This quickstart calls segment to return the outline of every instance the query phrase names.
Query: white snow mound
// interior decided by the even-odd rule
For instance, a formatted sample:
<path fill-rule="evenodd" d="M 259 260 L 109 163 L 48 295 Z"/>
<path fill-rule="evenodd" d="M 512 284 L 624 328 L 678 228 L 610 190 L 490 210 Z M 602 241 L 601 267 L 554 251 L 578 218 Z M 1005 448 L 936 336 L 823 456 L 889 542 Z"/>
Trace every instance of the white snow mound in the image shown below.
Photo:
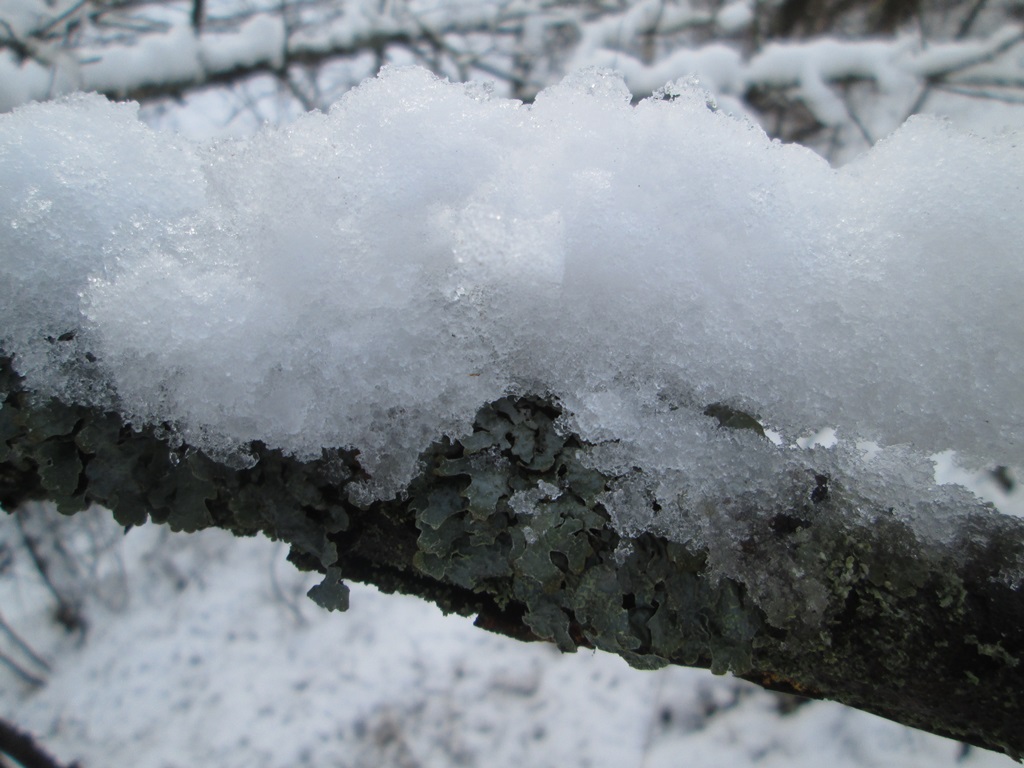
<path fill-rule="evenodd" d="M 455 85 L 415 68 L 388 69 L 350 93 L 331 110 L 240 142 L 189 143 L 153 132 L 137 121 L 135 107 L 88 95 L 24 107 L 0 118 L 0 343 L 33 388 L 45 394 L 115 405 L 136 423 L 172 422 L 182 437 L 223 457 L 258 439 L 300 457 L 316 457 L 324 446 L 356 446 L 381 495 L 395 493 L 413 473 L 417 453 L 442 434 L 464 435 L 480 405 L 509 393 L 551 394 L 561 400 L 584 439 L 617 441 L 608 456 L 665 475 L 718 461 L 722 429 L 701 411 L 712 402 L 729 402 L 791 439 L 830 425 L 842 439 L 909 445 L 926 454 L 951 448 L 980 460 L 1024 465 L 1024 152 L 1019 135 L 984 140 L 930 119 L 914 119 L 858 161 L 837 171 L 808 149 L 771 142 L 759 127 L 713 110 L 700 90 L 678 84 L 634 106 L 621 78 L 605 71 L 584 71 L 541 93 L 532 106 L 490 96 L 480 85 Z M 86 375 L 69 363 L 87 352 L 98 360 Z M 749 433 L 749 453 L 777 451 Z M 744 482 L 738 465 L 729 473 L 729 483 Z"/>

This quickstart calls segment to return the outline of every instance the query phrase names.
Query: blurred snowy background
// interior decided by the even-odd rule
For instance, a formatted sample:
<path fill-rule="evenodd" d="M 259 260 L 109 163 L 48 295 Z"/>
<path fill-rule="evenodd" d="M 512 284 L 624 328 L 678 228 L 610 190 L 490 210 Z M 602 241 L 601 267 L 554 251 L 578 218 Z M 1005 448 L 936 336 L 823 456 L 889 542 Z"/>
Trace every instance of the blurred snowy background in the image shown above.
<path fill-rule="evenodd" d="M 326 614 L 304 597 L 316 579 L 293 571 L 283 546 L 262 540 L 235 540 L 217 530 L 187 537 L 147 526 L 124 535 L 102 509 L 65 519 L 41 504 L 0 517 L 0 716 L 34 733 L 59 759 L 91 767 L 496 766 L 1010 765 L 1006 758 L 907 729 L 837 705 L 782 697 L 729 678 L 678 668 L 651 673 L 632 671 L 620 659 L 586 652 L 573 656 L 491 635 L 417 600 L 356 587 L 348 614 Z M 620 70 L 638 98 L 677 78 L 696 77 L 724 110 L 750 116 L 774 137 L 807 144 L 837 165 L 850 160 L 917 112 L 937 113 L 982 134 L 1024 126 L 1024 4 L 1007 0 L 734 0 L 608 2 L 401 0 L 142 2 L 135 0 L 0 0 L 0 110 L 84 88 L 141 101 L 143 119 L 155 128 L 193 138 L 240 137 L 330 103 L 386 63 L 418 63 L 454 80 L 487 80 L 496 94 L 527 100 L 572 69 L 595 64 Z M 1012 512 L 1021 499 L 1004 493 L 1010 476 L 964 472 L 946 455 L 937 459 L 941 479 L 972 484 Z"/>
<path fill-rule="evenodd" d="M 387 64 L 418 64 L 455 81 L 481 80 L 490 83 L 496 95 L 528 100 L 569 72 L 593 65 L 619 70 L 638 99 L 679 78 L 697 78 L 724 109 L 756 118 L 772 136 L 809 145 L 836 162 L 852 158 L 916 113 L 942 114 L 984 132 L 1020 125 L 1024 98 L 1024 67 L 1021 60 L 1024 13 L 1020 0 L 391 0 L 187 0 L 179 3 L 138 0 L 0 0 L 0 110 L 75 90 L 95 90 L 112 96 L 140 100 L 149 124 L 204 139 L 214 135 L 248 135 L 265 122 L 280 123 L 312 109 L 329 107 L 346 91 Z"/>

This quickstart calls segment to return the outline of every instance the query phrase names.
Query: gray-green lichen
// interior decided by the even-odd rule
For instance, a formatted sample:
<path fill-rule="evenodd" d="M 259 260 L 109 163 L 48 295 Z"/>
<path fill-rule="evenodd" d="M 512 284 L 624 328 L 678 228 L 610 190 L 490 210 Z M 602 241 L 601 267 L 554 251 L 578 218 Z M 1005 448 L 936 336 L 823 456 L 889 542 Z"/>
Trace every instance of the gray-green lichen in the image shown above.
<path fill-rule="evenodd" d="M 506 398 L 481 413 L 474 432 L 455 457 L 439 457 L 428 465 L 428 474 L 410 486 L 410 502 L 420 533 L 414 564 L 432 578 L 448 580 L 468 589 L 490 593 L 500 607 L 515 603 L 523 611 L 523 621 L 537 637 L 555 642 L 562 650 L 575 650 L 580 643 L 619 654 L 635 666 L 650 668 L 672 663 L 704 664 L 716 672 L 744 673 L 751 669 L 752 643 L 761 622 L 737 584 L 723 580 L 714 585 L 704 574 L 705 559 L 682 544 L 658 542 L 654 537 L 639 537 L 624 551 L 622 537 L 614 530 L 600 501 L 610 482 L 581 458 L 587 447 L 556 429 L 557 412 L 538 400 Z"/>
<path fill-rule="evenodd" d="M 113 413 L 31 398 L 5 358 L 0 358 L 0 503 L 9 510 L 30 499 L 50 499 L 67 515 L 94 503 L 105 505 L 125 527 L 155 521 L 186 532 L 216 525 L 244 536 L 260 532 L 292 543 L 291 561 L 326 575 L 310 596 L 327 609 L 344 609 L 348 602 L 347 578 L 429 598 L 448 611 L 477 615 L 479 625 L 522 639 L 549 639 L 565 651 L 585 646 L 614 652 L 641 669 L 679 663 L 733 673 L 773 688 L 841 701 L 908 724 L 1017 756 L 1024 748 L 1024 663 L 1024 596 L 1024 523 L 974 507 L 942 529 L 941 540 L 927 540 L 912 523 L 884 507 L 872 506 L 828 470 L 793 475 L 791 495 L 764 502 L 741 496 L 687 513 L 704 515 L 714 535 L 681 541 L 648 531 L 618 531 L 603 501 L 628 478 L 601 474 L 585 444 L 562 428 L 556 402 L 533 398 L 505 398 L 480 409 L 473 433 L 460 440 L 442 439 L 423 452 L 421 472 L 397 499 L 356 505 L 350 490 L 365 477 L 356 452 L 332 449 L 316 461 L 300 462 L 256 444 L 250 448 L 258 460 L 250 469 L 231 469 L 186 446 L 169 446 L 165 429 L 133 429 Z M 724 428 L 751 429 L 725 413 Z"/>

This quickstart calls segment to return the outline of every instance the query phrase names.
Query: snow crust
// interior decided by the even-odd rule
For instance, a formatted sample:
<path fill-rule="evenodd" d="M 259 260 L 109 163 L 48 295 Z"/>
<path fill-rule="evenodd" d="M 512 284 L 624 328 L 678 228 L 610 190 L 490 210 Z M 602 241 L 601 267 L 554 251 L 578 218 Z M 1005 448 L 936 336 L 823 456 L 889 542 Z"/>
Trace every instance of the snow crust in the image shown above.
<path fill-rule="evenodd" d="M 837 171 L 808 149 L 771 142 L 760 128 L 716 110 L 703 91 L 679 82 L 635 106 L 620 76 L 587 69 L 540 94 L 532 106 L 492 97 L 484 86 L 450 84 L 416 68 L 390 68 L 347 95 L 327 114 L 312 114 L 246 141 L 191 143 L 154 133 L 136 120 L 137 107 L 86 95 L 21 108 L 0 120 L 0 342 L 33 387 L 43 393 L 115 406 L 139 424 L 169 422 L 179 436 L 222 457 L 244 461 L 245 443 L 256 439 L 301 457 L 317 456 L 324 446 L 355 446 L 373 478 L 373 495 L 392 495 L 412 476 L 417 453 L 440 434 L 464 435 L 479 407 L 508 393 L 551 394 L 567 408 L 566 424 L 591 441 L 608 441 L 605 469 L 641 467 L 672 497 L 699 475 L 698 495 L 757 489 L 779 471 L 780 451 L 748 430 L 724 430 L 702 411 L 720 401 L 756 416 L 788 443 L 831 426 L 840 442 L 831 452 L 856 463 L 858 439 L 901 448 L 897 465 L 871 459 L 878 478 L 898 474 L 905 451 L 920 456 L 951 449 L 978 460 L 1024 465 L 1024 303 L 1024 157 L 1018 133 L 984 140 L 928 118 L 915 118 L 861 159 Z M 70 365 L 88 352 L 92 366 Z"/>

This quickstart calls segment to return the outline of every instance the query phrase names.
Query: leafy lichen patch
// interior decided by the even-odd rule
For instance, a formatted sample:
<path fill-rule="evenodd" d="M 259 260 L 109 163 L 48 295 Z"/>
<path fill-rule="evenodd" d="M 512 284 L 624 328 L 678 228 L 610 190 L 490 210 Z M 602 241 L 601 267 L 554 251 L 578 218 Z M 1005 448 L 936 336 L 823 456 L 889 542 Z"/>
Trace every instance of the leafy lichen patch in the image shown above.
<path fill-rule="evenodd" d="M 1024 686 L 1024 603 L 1018 577 L 1024 570 L 1024 536 L 1020 522 L 968 504 L 959 519 L 923 531 L 908 514 L 875 506 L 856 494 L 831 465 L 791 474 L 787 493 L 763 500 L 739 494 L 716 506 L 678 507 L 699 519 L 700 537 L 686 539 L 619 528 L 608 505 L 616 489 L 657 516 L 657 490 L 647 493 L 642 474 L 608 475 L 592 459 L 597 447 L 573 436 L 550 400 L 508 397 L 482 408 L 472 433 L 459 440 L 441 439 L 421 455 L 421 472 L 398 499 L 359 506 L 349 494 L 366 476 L 354 451 L 326 451 L 319 460 L 302 462 L 254 444 L 255 466 L 233 469 L 183 445 L 168 446 L 165 430 L 131 428 L 112 412 L 31 401 L 4 360 L 0 361 L 0 501 L 8 510 L 29 499 L 50 498 L 67 512 L 102 503 L 127 527 L 152 519 L 186 531 L 215 525 L 245 536 L 260 532 L 292 543 L 291 561 L 326 574 L 309 596 L 329 610 L 347 607 L 346 579 L 370 580 L 386 590 L 414 592 L 438 603 L 444 610 L 477 615 L 479 624 L 519 638 L 549 640 L 568 652 L 586 646 L 613 652 L 642 670 L 671 663 L 701 666 L 809 695 L 826 696 L 927 729 L 1014 754 L 1021 750 L 1019 722 Z"/>

